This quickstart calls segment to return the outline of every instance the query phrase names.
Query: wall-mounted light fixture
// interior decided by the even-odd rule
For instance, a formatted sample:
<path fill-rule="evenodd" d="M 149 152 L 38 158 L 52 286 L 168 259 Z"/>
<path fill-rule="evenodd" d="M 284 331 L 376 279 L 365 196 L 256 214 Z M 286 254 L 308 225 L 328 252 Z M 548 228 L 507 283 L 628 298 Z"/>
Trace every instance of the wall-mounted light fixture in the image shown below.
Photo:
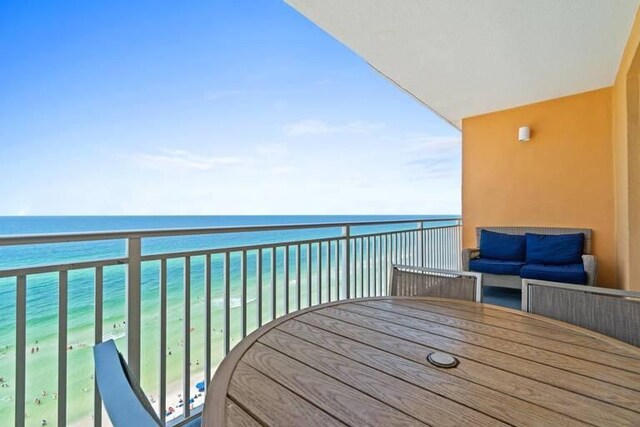
<path fill-rule="evenodd" d="M 530 140 L 530 128 L 527 126 L 523 127 L 520 127 L 518 133 L 518 138 L 520 142 L 525 142 Z"/>

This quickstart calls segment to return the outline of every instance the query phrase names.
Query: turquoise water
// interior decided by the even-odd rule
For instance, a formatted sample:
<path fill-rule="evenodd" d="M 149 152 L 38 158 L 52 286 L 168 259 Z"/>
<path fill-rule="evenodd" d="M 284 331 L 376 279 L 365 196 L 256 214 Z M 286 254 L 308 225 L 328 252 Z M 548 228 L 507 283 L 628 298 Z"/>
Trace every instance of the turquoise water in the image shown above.
<path fill-rule="evenodd" d="M 40 425 L 45 418 L 50 426 L 55 425 L 56 411 L 58 311 L 58 274 L 29 275 L 27 283 L 27 425 Z M 112 217 L 0 217 L 0 235 L 230 226 L 348 222 L 413 219 L 418 216 L 318 216 Z M 94 269 L 69 272 L 68 299 L 68 360 L 68 422 L 80 425 L 91 424 L 93 393 L 91 347 L 94 337 Z M 0 270 L 12 268 L 121 257 L 125 255 L 125 240 L 0 247 Z M 342 231 L 338 228 L 251 233 L 243 233 L 143 239 L 143 255 L 188 250 L 232 247 L 263 243 L 275 243 L 317 238 L 338 237 Z M 142 386 L 153 400 L 158 396 L 159 312 L 159 262 L 144 262 L 142 270 Z M 15 352 L 15 278 L 0 280 L 0 376 L 5 381 L 0 390 L 0 420 L 13 419 Z M 167 273 L 168 327 L 167 385 L 172 389 L 180 388 L 183 361 L 184 260 L 169 260 Z M 193 257 L 191 265 L 191 380 L 193 384 L 203 379 L 204 347 L 204 257 Z M 125 266 L 104 268 L 103 339 L 114 338 L 124 352 Z M 212 259 L 212 360 L 216 364 L 222 359 L 222 255 L 214 255 Z M 285 311 L 284 288 L 289 285 L 291 299 L 289 309 L 296 310 L 297 290 L 294 247 L 289 254 L 289 284 L 284 284 L 284 248 L 277 252 L 276 313 L 281 316 Z M 240 340 L 241 263 L 239 253 L 233 253 L 230 266 L 232 311 L 232 344 Z M 257 303 L 256 250 L 247 253 L 248 308 L 249 330 L 257 327 Z M 336 245 L 323 246 L 322 293 L 326 302 L 328 293 L 327 280 L 332 277 L 332 294 L 338 293 L 335 266 L 329 272 L 326 260 L 329 253 L 335 261 Z M 311 253 L 303 246 L 300 256 L 304 267 L 311 256 L 313 304 L 317 303 L 318 285 L 317 245 L 311 248 Z M 352 235 L 383 231 L 415 229 L 415 223 L 393 225 L 352 227 Z M 263 293 L 270 296 L 270 251 L 263 253 Z M 302 267 L 301 279 L 303 308 L 307 303 L 307 269 Z M 265 296 L 262 307 L 264 323 L 271 320 L 271 299 Z M 447 225 L 446 221 L 433 225 Z"/>

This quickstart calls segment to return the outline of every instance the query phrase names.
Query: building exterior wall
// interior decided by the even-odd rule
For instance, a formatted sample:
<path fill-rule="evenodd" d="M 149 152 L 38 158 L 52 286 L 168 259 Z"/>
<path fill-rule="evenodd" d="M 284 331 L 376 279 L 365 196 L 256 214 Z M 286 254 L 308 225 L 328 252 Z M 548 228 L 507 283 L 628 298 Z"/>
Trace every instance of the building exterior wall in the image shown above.
<path fill-rule="evenodd" d="M 617 273 L 621 287 L 627 289 L 640 290 L 640 133 L 640 101 L 639 97 L 640 87 L 640 12 L 638 13 L 623 55 L 612 93 L 613 115 L 613 126 L 612 130 L 614 171 L 615 213 L 615 231 L 617 247 Z"/>
<path fill-rule="evenodd" d="M 612 88 L 606 88 L 585 93 L 464 119 L 462 123 L 462 211 L 464 224 L 463 239 L 465 247 L 476 247 L 475 228 L 479 226 L 537 226 L 590 228 L 594 230 L 593 253 L 599 257 L 599 286 L 618 287 L 616 261 L 616 234 L 614 224 L 615 210 L 612 135 Z M 523 143 L 517 141 L 519 126 L 531 126 L 531 141 Z"/>

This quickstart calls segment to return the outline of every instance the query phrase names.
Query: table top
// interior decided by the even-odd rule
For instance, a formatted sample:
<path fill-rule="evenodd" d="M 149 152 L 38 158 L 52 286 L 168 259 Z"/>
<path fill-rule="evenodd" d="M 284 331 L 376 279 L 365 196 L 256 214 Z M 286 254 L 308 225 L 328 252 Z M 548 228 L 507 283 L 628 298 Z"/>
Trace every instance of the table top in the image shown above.
<path fill-rule="evenodd" d="M 217 370 L 207 393 L 203 417 L 203 426 L 234 426 L 433 425 L 476 425 L 480 426 L 513 425 L 640 425 L 640 349 L 571 325 L 509 309 L 477 303 L 433 298 L 397 298 L 383 297 L 335 302 L 309 308 L 280 318 L 255 331 L 233 349 Z M 444 352 L 455 357 L 460 363 L 454 368 L 435 367 L 426 359 L 431 352 Z"/>

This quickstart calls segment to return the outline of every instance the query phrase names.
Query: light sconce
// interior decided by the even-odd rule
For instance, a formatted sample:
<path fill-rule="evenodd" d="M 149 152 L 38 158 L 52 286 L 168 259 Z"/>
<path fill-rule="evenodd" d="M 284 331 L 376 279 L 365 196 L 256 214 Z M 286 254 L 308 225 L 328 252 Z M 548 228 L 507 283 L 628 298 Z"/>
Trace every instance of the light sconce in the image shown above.
<path fill-rule="evenodd" d="M 518 131 L 518 140 L 521 142 L 526 142 L 530 140 L 530 128 L 527 126 L 523 127 L 520 127 Z"/>

